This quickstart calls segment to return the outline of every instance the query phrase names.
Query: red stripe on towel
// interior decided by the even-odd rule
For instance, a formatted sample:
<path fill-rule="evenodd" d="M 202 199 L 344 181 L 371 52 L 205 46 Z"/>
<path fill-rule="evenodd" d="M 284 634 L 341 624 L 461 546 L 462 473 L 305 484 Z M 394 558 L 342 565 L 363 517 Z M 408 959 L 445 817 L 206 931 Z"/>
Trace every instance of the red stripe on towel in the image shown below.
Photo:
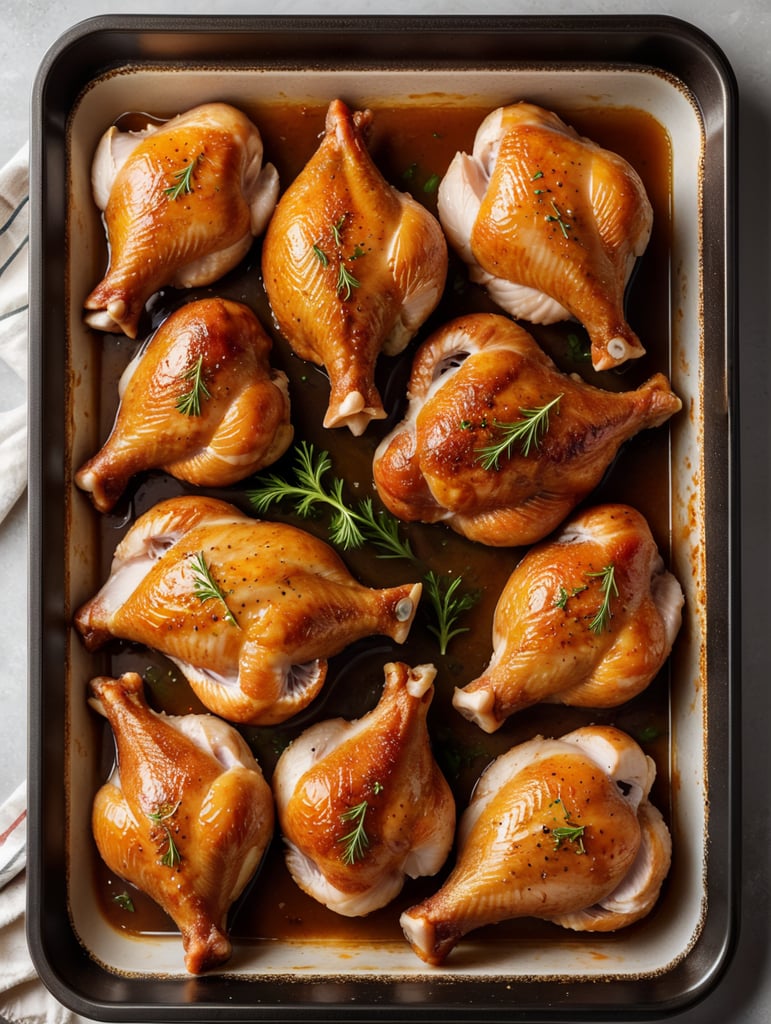
<path fill-rule="evenodd" d="M 25 808 L 5 831 L 0 834 L 0 846 L 2 846 L 12 833 L 21 823 L 25 819 L 27 812 Z"/>

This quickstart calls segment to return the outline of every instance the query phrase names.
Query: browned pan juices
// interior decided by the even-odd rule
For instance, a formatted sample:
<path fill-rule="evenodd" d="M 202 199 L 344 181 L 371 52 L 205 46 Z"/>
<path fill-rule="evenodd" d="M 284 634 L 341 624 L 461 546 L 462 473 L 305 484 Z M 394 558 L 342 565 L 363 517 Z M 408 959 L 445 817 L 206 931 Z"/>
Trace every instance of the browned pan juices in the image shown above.
<path fill-rule="evenodd" d="M 455 792 L 460 814 L 480 773 L 493 757 L 538 734 L 556 736 L 590 722 L 612 723 L 631 733 L 655 759 L 659 771 L 653 799 L 665 813 L 669 803 L 669 677 L 666 667 L 646 692 L 619 709 L 594 711 L 542 704 L 511 717 L 493 737 L 463 719 L 451 706 L 452 692 L 482 672 L 492 652 L 491 625 L 498 594 L 523 553 L 522 549 L 488 549 L 468 541 L 443 526 L 402 525 L 419 563 L 377 558 L 372 551 L 343 552 L 346 563 L 366 584 L 381 586 L 420 578 L 428 569 L 462 575 L 464 589 L 478 593 L 479 601 L 461 623 L 469 630 L 453 640 L 445 656 L 439 655 L 427 609 L 421 605 L 409 640 L 400 648 L 380 637 L 355 646 L 331 661 L 326 687 L 311 709 L 279 727 L 242 729 L 268 778 L 283 747 L 312 722 L 333 716 L 358 717 L 373 707 L 380 695 L 385 661 L 396 659 L 437 665 L 436 693 L 429 720 L 437 758 Z M 629 290 L 628 318 L 648 350 L 646 356 L 620 371 L 595 374 L 588 359 L 576 359 L 574 337 L 584 341 L 583 329 L 571 323 L 531 331 L 563 370 L 577 373 L 596 385 L 615 390 L 633 388 L 656 371 L 669 372 L 670 312 L 670 143 L 665 129 L 647 113 L 631 108 L 557 110 L 582 134 L 627 158 L 641 175 L 654 208 L 654 234 Z M 274 338 L 273 362 L 289 374 L 296 436 L 330 452 L 334 473 L 345 477 L 350 502 L 375 495 L 370 467 L 377 442 L 401 416 L 412 352 L 431 330 L 462 312 L 496 309 L 479 289 L 468 284 L 462 266 L 452 257 L 443 302 L 402 357 L 380 359 L 377 378 L 390 416 L 356 439 L 346 430 L 330 431 L 320 427 L 329 389 L 322 370 L 296 358 L 274 330 L 260 279 L 259 241 L 242 265 L 215 286 L 198 292 L 161 294 L 153 303 L 144 334 L 181 303 L 211 293 L 250 303 Z M 399 912 L 437 888 L 441 877 L 407 882 L 399 899 L 365 919 L 343 919 L 303 894 L 286 872 L 278 835 L 261 870 L 238 907 L 232 933 L 239 942 L 262 939 L 379 941 L 400 939 Z M 399 106 L 375 106 L 369 147 L 385 178 L 436 212 L 436 183 L 457 150 L 471 151 L 476 129 L 490 109 L 444 102 L 434 96 Z M 666 561 L 669 549 L 669 456 L 667 427 L 639 435 L 626 445 L 589 501 L 627 501 L 648 518 Z M 284 189 L 314 152 L 324 127 L 326 107 L 276 103 L 247 110 L 263 134 L 265 159 L 277 165 Z M 114 647 L 110 670 L 116 674 L 130 668 L 144 673 L 152 705 L 173 714 L 204 710 L 177 671 L 159 655 L 127 645 Z M 94 854 L 97 891 L 103 913 L 115 927 L 140 934 L 174 931 L 173 925 L 149 899 L 112 875 Z M 159 473 L 137 479 L 115 514 L 102 519 L 103 577 L 107 573 L 112 552 L 127 523 L 159 500 L 182 491 L 182 486 Z M 116 407 L 115 383 L 135 348 L 124 340 L 104 339 L 102 430 L 109 431 Z M 491 940 L 524 941 L 555 927 L 527 920 L 484 930 Z M 326 538 L 325 519 L 299 520 L 290 509 L 274 506 L 271 513 Z M 248 482 L 216 493 L 249 511 Z M 291 476 L 292 451 L 269 471 Z M 128 891 L 135 911 L 128 912 L 115 897 Z M 614 941 L 611 936 L 590 936 L 591 943 Z M 105 729 L 106 759 L 112 742 Z"/>

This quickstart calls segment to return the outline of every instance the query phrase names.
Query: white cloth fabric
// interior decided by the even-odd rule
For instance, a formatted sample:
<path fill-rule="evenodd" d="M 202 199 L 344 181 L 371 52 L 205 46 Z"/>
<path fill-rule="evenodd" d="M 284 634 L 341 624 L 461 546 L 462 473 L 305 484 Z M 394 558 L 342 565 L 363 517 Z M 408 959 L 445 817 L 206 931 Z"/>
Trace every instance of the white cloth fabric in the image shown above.
<path fill-rule="evenodd" d="M 5 376 L 18 378 L 19 389 L 8 388 L 12 395 L 15 389 L 19 401 L 0 411 L 0 523 L 20 497 L 26 485 L 27 467 L 27 405 L 26 401 L 27 359 L 28 263 L 28 148 L 26 144 L 0 172 L 0 362 Z"/>
<path fill-rule="evenodd" d="M 22 783 L 0 808 L 0 1014 L 4 1020 L 29 1024 L 71 1024 L 76 1018 L 70 1011 L 60 1005 L 47 991 L 39 980 L 28 952 L 25 930 L 26 878 L 24 870 L 26 862 L 26 784 Z"/>
<path fill-rule="evenodd" d="M 26 145 L 0 171 L 0 368 L 3 402 L 0 412 L 0 524 L 24 492 L 27 478 L 27 402 L 28 236 L 29 217 L 28 150 Z M 28 951 L 25 929 L 26 878 L 26 783 L 22 781 L 0 809 L 0 1018 L 16 1024 L 72 1024 L 84 1020 L 61 1005 L 49 994 L 38 977 Z"/>

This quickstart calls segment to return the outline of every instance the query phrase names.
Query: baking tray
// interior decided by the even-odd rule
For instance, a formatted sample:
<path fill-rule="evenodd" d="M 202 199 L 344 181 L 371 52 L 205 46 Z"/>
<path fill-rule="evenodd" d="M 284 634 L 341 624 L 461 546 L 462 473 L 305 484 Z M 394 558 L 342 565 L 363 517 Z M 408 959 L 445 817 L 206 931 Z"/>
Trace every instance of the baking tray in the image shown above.
<path fill-rule="evenodd" d="M 34 86 L 31 135 L 30 450 L 30 832 L 28 925 L 31 953 L 44 983 L 59 1000 L 83 1015 L 103 1020 L 518 1020 L 643 1019 L 676 1013 L 708 994 L 729 961 L 737 929 L 739 805 L 736 738 L 738 666 L 735 267 L 735 87 L 731 69 L 710 39 L 680 20 L 659 17 L 319 18 L 112 16 L 88 20 L 66 33 L 45 57 Z M 122 522 L 101 520 L 71 482 L 74 469 L 97 445 L 114 412 L 113 378 L 130 347 L 83 328 L 81 300 L 105 267 L 105 245 L 100 220 L 89 196 L 88 168 L 96 140 L 111 121 L 130 109 L 168 116 L 207 99 L 226 98 L 238 106 L 300 100 L 321 110 L 336 96 L 373 107 L 427 103 L 488 108 L 525 98 L 590 121 L 601 110 L 641 111 L 659 124 L 668 149 L 663 209 L 664 231 L 629 295 L 655 290 L 637 306 L 656 310 L 655 368 L 668 373 L 685 409 L 653 447 L 640 444 L 638 470 L 606 477 L 598 496 L 633 494 L 686 593 L 685 622 L 669 664 L 654 686 L 665 728 L 656 745 L 661 803 L 674 835 L 674 863 L 659 905 L 646 921 L 614 936 L 577 936 L 535 921 L 496 936 L 471 937 L 443 969 L 427 969 L 401 941 L 377 935 L 272 937 L 235 933 L 235 953 L 224 972 L 195 979 L 182 970 L 179 938 L 165 931 L 136 937 L 113 927 L 98 908 L 99 869 L 87 826 L 91 798 L 105 771 L 105 741 L 85 704 L 85 683 L 93 673 L 130 664 L 137 652 L 119 653 L 106 663 L 86 654 L 71 628 L 72 612 L 103 577 Z M 156 476 L 135 486 L 133 511 L 175 489 Z M 252 255 L 222 288 L 256 287 Z M 609 717 L 623 727 L 634 725 L 634 706 Z M 511 740 L 529 727 L 526 718 L 507 736 Z M 663 465 L 653 486 L 645 475 Z"/>

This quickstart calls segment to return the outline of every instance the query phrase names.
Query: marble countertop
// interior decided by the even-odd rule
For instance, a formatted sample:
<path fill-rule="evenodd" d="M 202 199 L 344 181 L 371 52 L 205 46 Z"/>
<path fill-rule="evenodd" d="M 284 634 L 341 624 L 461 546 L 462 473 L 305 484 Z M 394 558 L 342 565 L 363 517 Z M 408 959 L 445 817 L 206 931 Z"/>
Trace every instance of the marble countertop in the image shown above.
<path fill-rule="evenodd" d="M 769 900 L 771 829 L 766 787 L 769 782 L 769 706 L 771 653 L 768 604 L 765 595 L 771 572 L 769 469 L 771 465 L 771 421 L 769 399 L 771 367 L 767 327 L 771 321 L 771 191 L 768 186 L 771 151 L 771 6 L 767 0 L 639 0 L 631 7 L 619 0 L 538 2 L 538 14 L 609 14 L 640 13 L 672 15 L 691 22 L 708 34 L 727 55 L 739 84 L 739 225 L 741 389 L 740 429 L 743 473 L 741 486 L 742 662 L 743 874 L 742 926 L 737 950 L 723 979 L 702 1005 L 689 1009 L 675 1019 L 686 1024 L 730 1021 L 734 1024 L 766 1024 L 771 1018 L 771 911 Z M 332 6 L 309 2 L 244 0 L 220 4 L 215 0 L 145 4 L 93 0 L 28 0 L 23 4 L 0 0 L 3 28 L 0 38 L 0 164 L 4 164 L 29 138 L 29 103 L 34 76 L 47 49 L 69 26 L 94 15 L 122 13 L 215 14 L 414 14 L 426 12 L 407 0 L 339 2 Z M 26 776 L 26 508 L 22 499 L 0 527 L 0 561 L 6 579 L 0 624 L 0 643 L 6 668 L 0 677 L 0 801 Z M 485 14 L 534 14 L 533 4 L 513 0 L 487 0 Z M 432 0 L 431 14 L 479 14 L 477 4 Z M 0 373 L 0 410 L 16 404 L 21 382 Z"/>

